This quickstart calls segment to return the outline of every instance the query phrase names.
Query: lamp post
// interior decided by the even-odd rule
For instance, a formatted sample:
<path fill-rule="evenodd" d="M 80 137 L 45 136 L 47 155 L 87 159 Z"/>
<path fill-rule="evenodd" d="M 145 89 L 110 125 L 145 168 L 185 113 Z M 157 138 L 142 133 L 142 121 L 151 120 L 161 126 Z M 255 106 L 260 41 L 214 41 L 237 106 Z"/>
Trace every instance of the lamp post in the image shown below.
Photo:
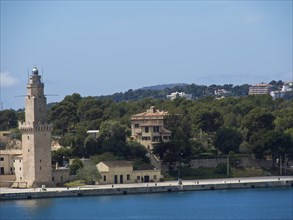
<path fill-rule="evenodd" d="M 181 162 L 183 153 L 180 153 L 180 158 L 178 170 L 178 184 L 181 185 L 182 185 L 182 181 L 180 177 L 181 166 Z"/>
<path fill-rule="evenodd" d="M 65 167 L 65 156 L 63 156 L 62 165 L 62 167 Z"/>
<path fill-rule="evenodd" d="M 229 164 L 229 156 L 227 156 L 227 176 L 228 178 L 230 174 L 229 171 L 230 171 Z"/>
<path fill-rule="evenodd" d="M 280 157 L 279 161 L 280 175 L 281 177 L 282 173 L 282 156 L 280 155 L 279 159 Z"/>
<path fill-rule="evenodd" d="M 287 162 L 288 164 L 287 154 L 285 154 L 285 158 L 284 171 L 284 175 L 287 175 Z"/>

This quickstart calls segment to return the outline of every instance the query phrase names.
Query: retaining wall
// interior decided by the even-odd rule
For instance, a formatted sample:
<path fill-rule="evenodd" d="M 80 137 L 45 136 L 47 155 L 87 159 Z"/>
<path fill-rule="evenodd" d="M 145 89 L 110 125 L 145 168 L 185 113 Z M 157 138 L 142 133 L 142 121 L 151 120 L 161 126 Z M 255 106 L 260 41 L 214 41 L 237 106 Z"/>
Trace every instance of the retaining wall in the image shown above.
<path fill-rule="evenodd" d="M 16 179 L 16 176 L 14 175 L 0 175 L 0 187 L 11 187 L 11 186 Z"/>
<path fill-rule="evenodd" d="M 127 188 L 118 188 L 96 189 L 83 189 L 59 191 L 43 191 L 39 192 L 17 193 L 6 193 L 0 195 L 0 200 L 23 199 L 53 198 L 62 197 L 69 197 L 92 196 L 115 195 L 137 194 L 148 193 L 178 192 L 183 191 L 191 191 L 214 190 L 219 190 L 240 189 L 257 188 L 280 187 L 293 187 L 293 180 L 288 181 L 261 182 L 242 183 L 240 182 L 237 183 L 209 184 L 197 184 L 195 181 L 194 185 L 181 185 L 159 186 L 131 187 Z"/>

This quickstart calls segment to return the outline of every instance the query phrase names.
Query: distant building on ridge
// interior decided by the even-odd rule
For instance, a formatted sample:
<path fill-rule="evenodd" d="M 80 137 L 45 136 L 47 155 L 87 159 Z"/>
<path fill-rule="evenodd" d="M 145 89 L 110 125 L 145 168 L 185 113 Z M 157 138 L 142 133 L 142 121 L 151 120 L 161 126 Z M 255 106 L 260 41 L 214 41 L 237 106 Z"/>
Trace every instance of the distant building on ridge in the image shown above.
<path fill-rule="evenodd" d="M 282 98 L 287 94 L 292 93 L 292 88 L 293 82 L 291 81 L 292 82 L 288 82 L 284 83 L 281 90 L 271 91 L 270 94 L 273 98 L 274 99 L 278 98 Z"/>
<path fill-rule="evenodd" d="M 224 89 L 216 89 L 218 90 L 214 90 L 214 95 L 220 97 L 225 97 L 230 95 L 231 93 L 231 92 Z"/>
<path fill-rule="evenodd" d="M 192 95 L 190 94 L 186 94 L 185 92 L 181 92 L 175 91 L 177 92 L 174 92 L 169 95 L 167 95 L 167 98 L 171 100 L 173 100 L 180 97 L 180 98 L 184 98 L 190 100 L 192 99 Z"/>
<path fill-rule="evenodd" d="M 271 89 L 271 85 L 270 84 L 260 83 L 262 84 L 257 84 L 250 87 L 249 88 L 249 95 L 258 95 L 269 94 Z"/>

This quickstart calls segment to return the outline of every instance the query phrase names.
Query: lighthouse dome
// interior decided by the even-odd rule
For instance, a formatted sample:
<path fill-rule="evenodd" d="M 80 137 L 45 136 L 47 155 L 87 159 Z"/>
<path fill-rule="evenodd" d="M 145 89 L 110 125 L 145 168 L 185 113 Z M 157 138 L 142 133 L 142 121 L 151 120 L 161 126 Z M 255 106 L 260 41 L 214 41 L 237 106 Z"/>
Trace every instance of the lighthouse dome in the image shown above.
<path fill-rule="evenodd" d="M 38 71 L 37 67 L 34 67 L 32 70 L 32 74 L 34 75 L 38 75 Z"/>

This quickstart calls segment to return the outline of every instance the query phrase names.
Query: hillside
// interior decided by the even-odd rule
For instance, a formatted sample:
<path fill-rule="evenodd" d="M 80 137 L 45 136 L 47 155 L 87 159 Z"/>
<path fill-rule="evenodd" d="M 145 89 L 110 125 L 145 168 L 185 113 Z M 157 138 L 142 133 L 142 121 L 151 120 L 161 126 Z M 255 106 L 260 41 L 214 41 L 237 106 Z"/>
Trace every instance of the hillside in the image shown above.
<path fill-rule="evenodd" d="M 112 95 L 100 96 L 96 96 L 97 99 L 102 100 L 107 99 L 111 99 L 117 102 L 134 100 L 138 100 L 146 98 L 166 99 L 166 96 L 173 92 L 184 92 L 192 95 L 192 99 L 196 99 L 207 96 L 215 96 L 214 90 L 223 89 L 229 92 L 225 96 L 236 97 L 240 97 L 248 95 L 249 85 L 248 84 L 240 85 L 233 86 L 232 84 L 218 85 L 213 85 L 207 86 L 203 85 L 189 84 L 179 83 L 181 84 L 169 84 L 145 87 L 135 90 L 130 89 L 124 93 L 120 92 L 121 93 L 115 93 Z"/>
<path fill-rule="evenodd" d="M 167 88 L 171 89 L 177 86 L 187 86 L 190 84 L 182 83 L 177 83 L 173 84 L 164 84 L 152 86 L 143 87 L 140 89 L 145 90 L 160 90 L 169 89 Z"/>

